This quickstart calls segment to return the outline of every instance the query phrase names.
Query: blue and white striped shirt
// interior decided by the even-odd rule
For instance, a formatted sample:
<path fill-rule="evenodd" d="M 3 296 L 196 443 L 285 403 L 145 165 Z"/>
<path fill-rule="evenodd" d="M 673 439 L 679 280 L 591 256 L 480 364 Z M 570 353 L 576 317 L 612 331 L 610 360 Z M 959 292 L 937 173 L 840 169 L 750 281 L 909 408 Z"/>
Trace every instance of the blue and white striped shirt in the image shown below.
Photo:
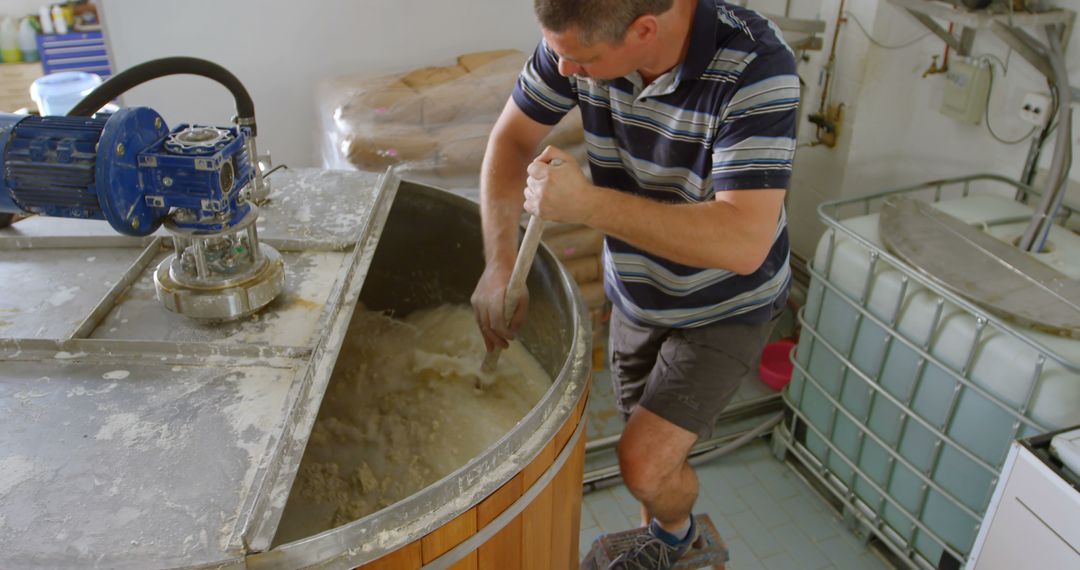
<path fill-rule="evenodd" d="M 609 81 L 560 76 L 556 54 L 542 41 L 521 74 L 513 94 L 514 102 L 532 119 L 552 125 L 576 105 L 581 107 L 590 167 L 594 184 L 670 203 L 698 203 L 713 200 L 716 191 L 787 188 L 791 172 L 800 89 L 793 55 L 774 24 L 755 12 L 716 0 L 700 0 L 694 17 L 688 53 L 682 64 L 645 86 L 637 73 Z M 604 264 L 607 294 L 618 308 L 636 323 L 667 327 L 696 327 L 720 321 L 763 323 L 785 302 L 790 281 L 788 236 L 785 211 L 780 214 L 769 256 L 755 273 L 743 276 L 727 270 L 690 267 L 656 256 L 610 236 L 605 239 Z"/>

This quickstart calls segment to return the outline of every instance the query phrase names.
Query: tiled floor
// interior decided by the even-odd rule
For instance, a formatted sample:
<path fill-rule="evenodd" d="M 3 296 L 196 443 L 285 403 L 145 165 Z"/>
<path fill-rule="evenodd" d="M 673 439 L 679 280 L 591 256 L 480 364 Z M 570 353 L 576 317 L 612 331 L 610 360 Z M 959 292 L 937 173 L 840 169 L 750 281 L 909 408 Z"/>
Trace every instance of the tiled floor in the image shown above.
<path fill-rule="evenodd" d="M 775 459 L 765 441 L 759 440 L 728 456 L 698 468 L 701 490 L 695 512 L 709 514 L 730 550 L 729 570 L 774 569 L 812 570 L 821 569 L 854 570 L 891 568 L 844 527 L 840 518 L 787 466 Z M 637 503 L 623 485 L 586 494 L 582 511 L 581 556 L 585 554 L 594 539 L 602 533 L 624 530 L 640 524 Z"/>

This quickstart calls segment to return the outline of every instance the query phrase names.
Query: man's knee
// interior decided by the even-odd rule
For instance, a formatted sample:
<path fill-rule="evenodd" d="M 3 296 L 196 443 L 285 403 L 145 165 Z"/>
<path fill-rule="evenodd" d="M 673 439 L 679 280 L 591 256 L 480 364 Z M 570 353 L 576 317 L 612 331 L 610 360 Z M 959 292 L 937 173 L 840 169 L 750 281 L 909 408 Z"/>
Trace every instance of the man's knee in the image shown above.
<path fill-rule="evenodd" d="M 621 471 L 627 487 L 639 500 L 648 501 L 666 491 L 668 485 L 680 483 L 671 479 L 685 466 L 688 453 L 697 438 L 696 434 L 681 428 L 645 408 L 638 406 L 631 416 L 620 440 L 618 451 Z"/>
<path fill-rule="evenodd" d="M 639 500 L 647 501 L 656 497 L 662 492 L 666 482 L 681 466 L 682 462 L 671 464 L 658 456 L 648 443 L 634 438 L 625 436 L 619 441 L 618 452 L 621 473 L 628 490 Z"/>

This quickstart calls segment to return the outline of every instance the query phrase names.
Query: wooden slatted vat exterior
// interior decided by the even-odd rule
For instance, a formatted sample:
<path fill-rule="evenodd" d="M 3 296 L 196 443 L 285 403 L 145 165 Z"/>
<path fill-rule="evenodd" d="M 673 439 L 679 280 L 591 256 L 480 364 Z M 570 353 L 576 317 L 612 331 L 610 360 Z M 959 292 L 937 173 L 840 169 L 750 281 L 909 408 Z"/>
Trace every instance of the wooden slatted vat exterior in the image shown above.
<path fill-rule="evenodd" d="M 571 437 L 585 419 L 583 414 L 587 400 L 587 390 L 577 404 L 573 413 L 535 459 L 494 493 L 449 523 L 424 537 L 382 558 L 359 567 L 363 570 L 418 570 L 477 533 L 517 500 L 540 479 L 564 450 L 569 453 L 569 457 L 536 498 L 518 515 L 477 549 L 449 567 L 454 570 L 545 570 L 576 569 L 578 565 L 585 445 L 584 430 L 571 449 L 567 449 Z"/>

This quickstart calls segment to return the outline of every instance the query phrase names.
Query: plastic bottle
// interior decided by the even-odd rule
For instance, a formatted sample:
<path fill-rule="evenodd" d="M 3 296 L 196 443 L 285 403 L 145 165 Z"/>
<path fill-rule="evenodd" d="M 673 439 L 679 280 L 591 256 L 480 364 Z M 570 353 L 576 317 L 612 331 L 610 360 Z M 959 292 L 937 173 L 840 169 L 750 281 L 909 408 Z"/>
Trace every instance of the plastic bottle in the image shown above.
<path fill-rule="evenodd" d="M 67 3 L 65 3 L 60 6 L 61 8 L 61 12 L 63 15 L 64 20 L 69 30 L 73 29 L 75 22 L 74 11 L 71 5 Z"/>
<path fill-rule="evenodd" d="M 42 30 L 42 34 L 47 35 L 55 34 L 55 29 L 53 25 L 52 20 L 48 6 L 42 6 L 39 10 L 39 20 Z"/>
<path fill-rule="evenodd" d="M 51 12 L 52 20 L 57 34 L 64 34 L 68 33 L 68 28 L 63 9 L 60 5 L 53 5 Z"/>
<path fill-rule="evenodd" d="M 19 43 L 23 62 L 34 62 L 39 61 L 39 56 L 36 38 L 37 33 L 29 17 L 22 19 L 20 24 L 18 33 Z"/>
<path fill-rule="evenodd" d="M 0 59 L 5 63 L 17 63 L 21 61 L 18 38 L 18 28 L 15 20 L 10 17 L 5 17 L 0 24 Z"/>

